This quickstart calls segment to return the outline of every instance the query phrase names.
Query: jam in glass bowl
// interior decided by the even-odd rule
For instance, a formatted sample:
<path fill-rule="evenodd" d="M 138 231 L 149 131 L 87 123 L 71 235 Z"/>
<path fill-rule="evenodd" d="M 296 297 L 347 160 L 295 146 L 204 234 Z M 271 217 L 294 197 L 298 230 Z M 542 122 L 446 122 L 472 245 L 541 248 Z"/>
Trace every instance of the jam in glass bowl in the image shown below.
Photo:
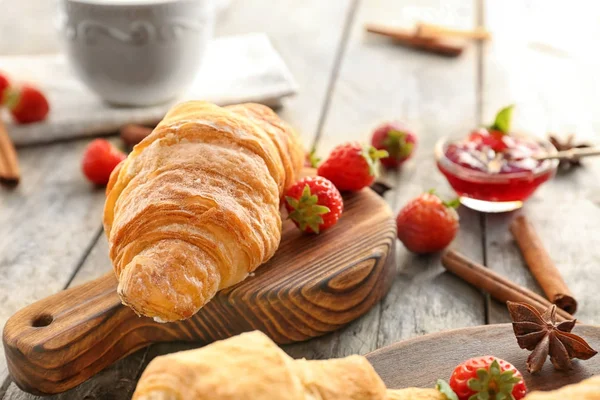
<path fill-rule="evenodd" d="M 557 149 L 548 141 L 524 136 L 510 135 L 495 128 L 496 124 L 489 128 L 482 128 L 473 132 L 465 139 L 454 141 L 443 138 L 436 143 L 435 153 L 437 165 L 459 197 L 462 204 L 470 208 L 484 212 L 505 212 L 520 208 L 525 200 L 530 197 L 539 186 L 553 177 L 556 171 L 558 160 L 538 160 L 535 156 L 555 154 Z"/>

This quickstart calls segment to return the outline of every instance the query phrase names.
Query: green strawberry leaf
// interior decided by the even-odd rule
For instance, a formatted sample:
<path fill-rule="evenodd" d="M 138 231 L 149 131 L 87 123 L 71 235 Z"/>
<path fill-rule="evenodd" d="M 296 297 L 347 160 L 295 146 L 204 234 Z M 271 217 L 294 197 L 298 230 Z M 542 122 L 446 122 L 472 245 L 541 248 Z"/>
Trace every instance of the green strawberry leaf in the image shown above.
<path fill-rule="evenodd" d="M 391 130 L 387 133 L 387 137 L 384 139 L 383 144 L 386 148 L 388 152 L 388 156 L 398 160 L 407 158 L 412 152 L 414 144 L 406 141 L 407 134 L 404 132 L 396 130 Z"/>
<path fill-rule="evenodd" d="M 316 148 L 313 147 L 310 152 L 309 155 L 309 162 L 311 167 L 313 168 L 317 168 L 321 160 L 321 158 L 317 156 L 316 152 Z"/>
<path fill-rule="evenodd" d="M 379 150 L 372 146 L 368 145 L 363 147 L 362 154 L 363 157 L 366 161 L 368 165 L 369 170 L 369 174 L 376 177 L 378 176 L 379 164 L 379 159 L 383 158 L 388 157 L 389 153 L 385 150 Z"/>
<path fill-rule="evenodd" d="M 493 377 L 500 376 L 501 373 L 500 366 L 497 360 L 494 360 L 491 364 L 489 368 L 489 370 L 491 374 Z"/>
<path fill-rule="evenodd" d="M 287 202 L 292 208 L 297 209 L 299 204 L 298 200 L 292 197 L 288 196 L 285 197 L 285 198 Z"/>
<path fill-rule="evenodd" d="M 287 203 L 293 210 L 289 213 L 288 218 L 296 222 L 302 231 L 306 231 L 309 227 L 313 232 L 318 234 L 320 225 L 324 223 L 323 215 L 330 212 L 330 208 L 322 205 L 318 204 L 318 196 L 311 193 L 310 186 L 306 184 L 299 199 L 288 196 L 285 198 Z"/>
<path fill-rule="evenodd" d="M 436 390 L 437 390 L 444 395 L 447 400 L 459 400 L 457 394 L 455 393 L 447 382 L 441 379 L 438 379 L 436 383 Z"/>
<path fill-rule="evenodd" d="M 460 205 L 460 199 L 458 198 L 454 198 L 454 199 L 447 201 L 443 201 L 444 206 L 448 207 L 449 208 L 457 209 Z"/>
<path fill-rule="evenodd" d="M 504 134 L 508 134 L 510 130 L 512 115 L 514 109 L 514 105 L 510 105 L 500 110 L 496 116 L 494 123 L 488 128 L 492 130 L 497 130 L 504 133 Z"/>

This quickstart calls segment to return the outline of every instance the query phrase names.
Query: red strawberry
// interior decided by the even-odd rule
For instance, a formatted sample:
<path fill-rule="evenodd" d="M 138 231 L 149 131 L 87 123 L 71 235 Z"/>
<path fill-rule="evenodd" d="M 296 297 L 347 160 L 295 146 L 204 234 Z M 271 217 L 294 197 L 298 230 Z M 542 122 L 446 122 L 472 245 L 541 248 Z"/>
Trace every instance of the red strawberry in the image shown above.
<path fill-rule="evenodd" d="M 105 139 L 95 139 L 86 148 L 82 161 L 82 170 L 85 176 L 93 183 L 97 185 L 105 185 L 109 182 L 110 175 L 113 170 L 120 162 L 126 158 L 126 155 L 115 147 Z"/>
<path fill-rule="evenodd" d="M 6 76 L 1 73 L 0 74 L 0 105 L 4 105 L 4 94 L 6 90 L 10 87 L 10 82 Z"/>
<path fill-rule="evenodd" d="M 492 356 L 483 356 L 469 359 L 458 365 L 453 372 L 449 381 L 449 385 L 456 394 L 459 400 L 520 400 L 525 396 L 527 389 L 521 373 L 511 364 L 505 361 Z"/>
<path fill-rule="evenodd" d="M 404 162 L 410 158 L 414 151 L 417 143 L 417 139 L 416 135 L 406 129 L 403 125 L 398 122 L 389 122 L 381 125 L 373 132 L 372 139 L 372 145 L 378 149 L 387 151 L 390 156 L 381 158 L 381 164 L 388 168 L 395 168 L 399 166 Z"/>
<path fill-rule="evenodd" d="M 23 124 L 37 122 L 44 120 L 49 112 L 49 104 L 44 94 L 38 89 L 30 85 L 22 85 L 20 86 L 14 86 L 7 89 L 4 94 L 4 103 L 8 108 L 17 122 Z"/>
<path fill-rule="evenodd" d="M 446 203 L 432 193 L 425 193 L 411 201 L 401 209 L 396 219 L 398 238 L 406 247 L 409 250 L 416 253 L 429 253 L 439 251 L 443 249 L 449 245 L 455 237 L 459 227 L 458 216 L 454 208 L 459 206 L 458 200 Z"/>
<path fill-rule="evenodd" d="M 285 205 L 289 214 L 289 218 L 304 232 L 313 233 L 318 233 L 331 227 L 336 224 L 342 213 L 343 209 L 343 200 L 337 188 L 328 180 L 322 177 L 319 176 L 315 177 L 307 177 L 300 180 L 291 186 L 286 193 L 286 201 Z"/>
<path fill-rule="evenodd" d="M 385 150 L 378 150 L 372 146 L 363 146 L 355 141 L 337 146 L 333 149 L 326 161 L 321 164 L 318 169 L 318 175 L 322 176 L 328 179 L 341 191 L 357 191 L 372 184 L 376 176 L 379 164 L 378 160 L 389 155 Z"/>

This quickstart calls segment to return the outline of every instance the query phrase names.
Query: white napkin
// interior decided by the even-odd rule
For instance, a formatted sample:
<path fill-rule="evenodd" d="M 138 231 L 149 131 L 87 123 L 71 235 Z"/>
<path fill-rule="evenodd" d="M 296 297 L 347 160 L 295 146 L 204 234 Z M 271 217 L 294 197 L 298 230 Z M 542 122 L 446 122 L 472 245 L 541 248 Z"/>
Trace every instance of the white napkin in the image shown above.
<path fill-rule="evenodd" d="M 51 108 L 48 119 L 44 122 L 26 125 L 18 125 L 6 118 L 8 132 L 16 145 L 40 143 L 69 138 L 90 136 L 114 132 L 121 126 L 128 123 L 151 124 L 159 121 L 173 103 L 141 108 L 116 108 L 109 105 L 87 89 L 73 74 L 62 55 L 38 55 L 34 56 L 0 56 L 0 69 L 18 80 L 36 82 L 48 96 Z M 279 106 L 281 98 L 294 94 L 297 90 L 297 86 L 289 70 L 265 34 L 256 33 L 215 39 L 209 46 L 197 78 L 186 95 L 177 101 L 189 99 L 202 99 L 221 105 L 248 102 L 256 102 L 272 106 Z"/>

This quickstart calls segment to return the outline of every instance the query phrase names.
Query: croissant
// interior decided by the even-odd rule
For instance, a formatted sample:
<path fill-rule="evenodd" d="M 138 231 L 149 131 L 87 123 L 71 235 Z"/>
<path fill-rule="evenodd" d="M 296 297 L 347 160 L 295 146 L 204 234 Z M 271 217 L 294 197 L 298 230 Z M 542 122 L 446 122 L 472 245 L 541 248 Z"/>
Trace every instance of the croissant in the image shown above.
<path fill-rule="evenodd" d="M 366 358 L 359 356 L 351 356 L 339 359 L 311 361 L 303 360 L 293 360 L 266 336 L 257 330 L 211 344 L 203 348 L 160 356 L 152 360 L 142 375 L 133 396 L 133 400 L 278 400 L 282 399 L 291 400 L 440 400 L 445 399 L 442 394 L 433 389 L 420 389 L 386 390 L 385 385 Z"/>
<path fill-rule="evenodd" d="M 585 380 L 577 384 L 569 385 L 555 391 L 543 392 L 539 391 L 533 392 L 526 396 L 523 400 L 600 400 L 600 376 L 595 376 Z"/>
<path fill-rule="evenodd" d="M 194 101 L 175 105 L 150 135 L 137 145 L 125 160 L 114 170 L 108 183 L 103 223 L 109 244 L 109 254 L 119 283 L 118 292 L 122 302 L 139 314 L 152 317 L 161 322 L 185 319 L 193 315 L 220 290 L 238 283 L 273 256 L 281 240 L 281 221 L 279 203 L 285 188 L 295 181 L 303 163 L 304 153 L 297 135 L 268 108 L 257 104 L 243 104 L 223 108 L 206 102 Z"/>

